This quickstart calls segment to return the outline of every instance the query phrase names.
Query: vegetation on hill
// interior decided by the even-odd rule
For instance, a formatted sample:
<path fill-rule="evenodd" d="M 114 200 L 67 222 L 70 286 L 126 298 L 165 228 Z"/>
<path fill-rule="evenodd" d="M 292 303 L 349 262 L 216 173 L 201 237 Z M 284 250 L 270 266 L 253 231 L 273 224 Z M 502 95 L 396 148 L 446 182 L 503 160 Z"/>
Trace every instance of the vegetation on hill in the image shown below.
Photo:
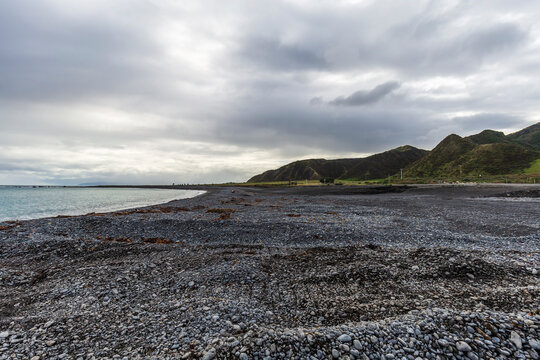
<path fill-rule="evenodd" d="M 497 131 L 491 130 L 485 130 L 481 132 L 481 133 L 469 136 L 466 138 L 477 144 L 487 144 L 511 142 L 504 134 L 505 133 Z"/>
<path fill-rule="evenodd" d="M 273 182 L 295 180 L 316 180 L 327 178 L 354 181 L 376 180 L 381 182 L 392 175 L 400 177 L 400 170 L 404 168 L 403 175 L 405 179 L 423 181 L 427 179 L 472 179 L 480 177 L 515 175 L 523 176 L 536 175 L 540 176 L 540 122 L 508 136 L 499 131 L 487 130 L 464 138 L 454 134 L 447 136 L 430 152 L 407 145 L 364 158 L 327 160 L 323 159 L 313 159 L 296 161 L 275 170 L 269 170 L 252 178 L 247 182 Z"/>
<path fill-rule="evenodd" d="M 446 164 L 442 169 L 443 172 L 450 175 L 475 175 L 488 174 L 493 175 L 506 174 L 510 174 L 518 172 L 529 167 L 534 160 L 540 157 L 540 153 L 534 151 L 522 146 L 514 144 L 498 143 L 493 144 L 486 144 L 480 145 L 458 158 Z"/>
<path fill-rule="evenodd" d="M 540 122 L 533 125 L 514 133 L 507 135 L 507 138 L 515 142 L 534 147 L 540 150 Z"/>
<path fill-rule="evenodd" d="M 406 169 L 405 174 L 406 177 L 420 177 L 435 176 L 439 174 L 444 165 L 463 155 L 474 148 L 477 145 L 472 141 L 454 134 L 451 134 L 438 144 L 433 150 Z"/>
<path fill-rule="evenodd" d="M 535 161 L 540 158 L 540 143 L 535 143 L 536 139 L 540 137 L 540 123 L 507 136 L 501 132 L 490 130 L 485 130 L 478 134 L 463 138 L 454 134 L 450 135 L 440 143 L 427 155 L 410 166 L 405 173 L 406 177 L 420 178 L 429 177 L 453 177 L 512 174 L 527 173 Z"/>
<path fill-rule="evenodd" d="M 396 173 L 405 168 L 409 165 L 420 159 L 426 155 L 428 151 L 416 148 L 410 145 L 406 145 L 401 147 L 365 158 L 361 159 L 352 167 L 347 170 L 340 178 L 346 179 L 367 180 L 387 177 Z"/>
<path fill-rule="evenodd" d="M 425 155 L 428 152 L 408 145 L 364 158 L 327 160 L 325 159 L 313 159 L 296 161 L 274 170 L 269 170 L 259 175 L 253 177 L 247 182 L 266 182 L 296 180 L 318 180 L 322 178 L 347 179 L 356 179 L 361 180 L 381 178 L 394 174 Z"/>

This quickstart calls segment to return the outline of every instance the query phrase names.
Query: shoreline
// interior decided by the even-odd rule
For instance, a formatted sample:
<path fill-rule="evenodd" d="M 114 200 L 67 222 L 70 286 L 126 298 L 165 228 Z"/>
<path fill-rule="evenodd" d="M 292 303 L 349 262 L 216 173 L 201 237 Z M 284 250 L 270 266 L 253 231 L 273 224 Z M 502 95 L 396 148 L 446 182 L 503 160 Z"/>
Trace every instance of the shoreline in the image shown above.
<path fill-rule="evenodd" d="M 336 358 L 365 359 L 364 354 L 383 355 L 388 359 L 407 357 L 436 358 L 534 356 L 540 328 L 540 210 L 536 202 L 482 201 L 486 197 L 530 188 L 500 185 L 494 186 L 415 186 L 397 190 L 343 186 L 260 188 L 207 186 L 205 194 L 168 203 L 108 213 L 24 221 L 14 227 L 0 231 L 0 360 L 22 353 L 24 358 L 91 358 L 219 359 Z M 516 345 L 518 335 L 522 347 Z"/>
<path fill-rule="evenodd" d="M 25 217 L 13 218 L 0 218 L 0 223 L 18 222 L 51 218 L 60 217 L 70 217 L 83 216 L 94 213 L 112 213 L 125 210 L 129 210 L 162 205 L 175 201 L 185 199 L 183 198 L 178 198 L 178 194 L 177 196 L 172 196 L 167 199 L 161 199 L 153 201 L 139 201 L 129 204 L 125 203 L 124 205 L 102 207 L 91 209 L 91 212 L 86 212 L 89 210 L 74 210 L 61 213 L 55 215 L 49 214 L 42 216 L 34 217 L 31 215 L 25 215 Z M 197 191 L 200 193 L 190 197 L 195 197 L 203 195 L 206 191 L 200 190 L 176 189 L 154 188 L 157 190 L 161 189 L 166 190 L 193 191 Z M 129 187 L 118 187 L 118 189 L 131 188 Z M 66 188 L 64 185 L 57 188 Z M 88 187 L 76 187 L 79 188 L 90 188 Z"/>

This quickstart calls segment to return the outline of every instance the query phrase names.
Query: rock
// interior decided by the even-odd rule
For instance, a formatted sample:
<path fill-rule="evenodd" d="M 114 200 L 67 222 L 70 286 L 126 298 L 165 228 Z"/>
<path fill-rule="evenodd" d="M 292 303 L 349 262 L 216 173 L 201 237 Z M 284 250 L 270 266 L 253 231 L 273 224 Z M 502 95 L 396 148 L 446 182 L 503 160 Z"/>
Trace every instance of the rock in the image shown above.
<path fill-rule="evenodd" d="M 469 273 L 467 273 L 467 277 L 471 280 L 474 280 L 475 278 L 475 276 L 473 274 Z"/>
<path fill-rule="evenodd" d="M 540 341 L 533 339 L 529 339 L 529 345 L 530 345 L 532 349 L 536 350 L 540 350 Z"/>
<path fill-rule="evenodd" d="M 332 352 L 332 354 L 333 358 L 338 359 L 340 357 L 340 353 L 337 349 L 333 349 Z"/>
<path fill-rule="evenodd" d="M 338 337 L 338 341 L 343 342 L 351 342 L 352 340 L 350 336 L 346 334 L 343 334 Z"/>
<path fill-rule="evenodd" d="M 216 354 L 216 350 L 213 348 L 211 349 L 203 355 L 202 360 L 210 360 L 215 358 Z"/>
<path fill-rule="evenodd" d="M 42 326 L 47 329 L 48 328 L 54 324 L 54 321 L 52 320 L 48 321 Z"/>
<path fill-rule="evenodd" d="M 438 342 L 438 344 L 444 347 L 447 347 L 449 345 L 448 341 L 447 341 L 444 339 L 440 339 L 436 341 Z"/>
<path fill-rule="evenodd" d="M 8 337 L 9 336 L 9 332 L 7 331 L 2 331 L 4 332 L 0 332 L 0 339 L 4 339 Z"/>
<path fill-rule="evenodd" d="M 49 340 L 45 341 L 45 343 L 48 347 L 52 346 L 56 344 L 56 341 L 54 340 Z"/>
<path fill-rule="evenodd" d="M 456 347 L 458 351 L 464 352 L 468 352 L 473 350 L 472 349 L 466 342 L 462 341 L 457 341 L 456 343 Z"/>
<path fill-rule="evenodd" d="M 362 346 L 361 342 L 358 340 L 356 338 L 353 342 L 353 346 L 358 350 L 362 350 L 363 347 Z"/>
<path fill-rule="evenodd" d="M 247 354 L 245 353 L 241 353 L 239 357 L 240 360 L 248 360 L 249 358 Z"/>
<path fill-rule="evenodd" d="M 521 349 L 522 347 L 522 342 L 521 338 L 518 333 L 514 332 L 516 331 L 511 331 L 510 337 L 510 341 L 518 348 L 516 349 Z"/>

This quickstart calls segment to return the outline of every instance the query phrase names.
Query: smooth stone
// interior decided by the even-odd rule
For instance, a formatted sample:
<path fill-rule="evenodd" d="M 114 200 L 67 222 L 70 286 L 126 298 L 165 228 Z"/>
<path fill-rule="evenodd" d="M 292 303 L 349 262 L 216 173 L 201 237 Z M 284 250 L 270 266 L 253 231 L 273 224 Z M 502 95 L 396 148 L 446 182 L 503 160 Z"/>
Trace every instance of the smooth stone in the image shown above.
<path fill-rule="evenodd" d="M 216 355 L 216 353 L 215 349 L 211 349 L 203 355 L 202 360 L 209 360 L 213 359 Z"/>
<path fill-rule="evenodd" d="M 47 322 L 46 322 L 43 327 L 46 328 L 48 328 L 54 324 L 54 322 L 55 321 L 51 320 Z"/>
<path fill-rule="evenodd" d="M 529 341 L 528 341 L 530 346 L 535 350 L 540 350 L 540 341 L 533 339 L 529 339 Z"/>
<path fill-rule="evenodd" d="M 343 334 L 338 337 L 338 341 L 343 342 L 351 342 L 351 340 L 352 340 L 350 336 L 346 334 Z"/>
<path fill-rule="evenodd" d="M 464 352 L 468 352 L 473 350 L 472 349 L 466 342 L 462 341 L 457 341 L 456 343 L 456 347 L 458 351 Z"/>
<path fill-rule="evenodd" d="M 436 341 L 440 344 L 439 345 L 446 347 L 448 346 L 448 341 L 447 341 L 443 339 L 440 339 Z"/>
<path fill-rule="evenodd" d="M 522 347 L 522 341 L 519 335 L 519 334 L 514 331 L 511 331 L 510 337 L 510 341 L 519 349 L 523 348 Z"/>

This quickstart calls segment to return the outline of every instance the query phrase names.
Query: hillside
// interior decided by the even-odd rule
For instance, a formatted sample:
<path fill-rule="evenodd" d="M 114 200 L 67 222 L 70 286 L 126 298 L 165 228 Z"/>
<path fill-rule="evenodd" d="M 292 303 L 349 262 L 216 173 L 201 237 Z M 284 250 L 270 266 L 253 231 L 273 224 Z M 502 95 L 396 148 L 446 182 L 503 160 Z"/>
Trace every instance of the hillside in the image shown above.
<path fill-rule="evenodd" d="M 514 133 L 507 135 L 508 139 L 518 143 L 531 146 L 540 149 L 540 122 L 533 125 Z"/>
<path fill-rule="evenodd" d="M 364 158 L 327 160 L 325 159 L 312 159 L 296 161 L 274 170 L 269 170 L 261 174 L 255 176 L 248 180 L 248 182 L 263 182 L 297 180 L 316 180 L 328 177 L 338 179 L 338 178 L 357 179 L 372 179 L 384 177 L 395 173 L 416 161 L 425 155 L 428 152 L 411 146 L 404 146 Z"/>
<path fill-rule="evenodd" d="M 353 179 L 364 180 L 387 177 L 387 176 L 392 175 L 425 156 L 429 152 L 427 151 L 407 145 L 392 150 L 377 154 L 358 160 L 357 164 L 350 168 L 346 173 L 339 177 L 345 179 Z"/>
<path fill-rule="evenodd" d="M 508 143 L 512 141 L 507 138 L 503 132 L 491 130 L 485 130 L 480 133 L 466 137 L 468 139 L 479 145 L 483 144 L 504 143 Z"/>
<path fill-rule="evenodd" d="M 485 130 L 480 133 L 463 138 L 454 134 L 448 136 L 429 153 L 406 169 L 405 176 L 414 178 L 431 177 L 463 176 L 470 175 L 498 175 L 524 173 L 536 160 L 540 159 L 540 122 L 515 133 L 507 135 L 501 132 L 490 130 Z"/>
<path fill-rule="evenodd" d="M 455 134 L 451 134 L 442 141 L 429 153 L 406 169 L 405 176 L 410 177 L 422 177 L 435 176 L 439 174 L 445 165 L 472 150 L 477 146 L 472 140 L 461 137 Z"/>
<path fill-rule="evenodd" d="M 524 174 L 536 174 L 540 166 L 540 122 L 524 129 L 508 135 L 500 131 L 488 130 L 464 138 L 455 134 L 451 134 L 444 139 L 430 152 L 407 145 L 364 158 L 327 160 L 323 159 L 312 159 L 296 161 L 274 170 L 269 170 L 252 178 L 247 182 L 266 182 L 296 180 L 316 180 L 327 177 L 337 179 L 367 180 L 383 178 L 400 173 L 400 169 L 404 169 L 404 177 L 411 178 L 426 178 L 489 175 Z"/>
<path fill-rule="evenodd" d="M 516 144 L 498 143 L 492 144 L 484 144 L 477 147 L 458 158 L 450 162 L 443 167 L 442 171 L 447 174 L 456 176 L 460 174 L 460 165 L 462 174 L 478 175 L 479 174 L 488 174 L 495 175 L 516 173 L 529 167 L 534 160 L 540 158 L 540 153 L 522 146 Z"/>

